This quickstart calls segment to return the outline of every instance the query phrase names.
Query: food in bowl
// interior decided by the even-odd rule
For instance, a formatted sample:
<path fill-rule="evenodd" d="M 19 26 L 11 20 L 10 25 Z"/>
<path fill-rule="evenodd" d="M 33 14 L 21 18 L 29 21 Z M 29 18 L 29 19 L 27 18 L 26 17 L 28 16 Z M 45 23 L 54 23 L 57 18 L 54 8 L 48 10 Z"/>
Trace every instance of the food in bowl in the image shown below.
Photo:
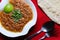
<path fill-rule="evenodd" d="M 9 0 L 9 2 L 11 4 L 11 6 L 8 5 L 8 8 L 3 10 L 3 11 L 0 12 L 0 22 L 1 22 L 1 24 L 7 30 L 11 31 L 11 32 L 21 32 L 26 24 L 28 23 L 30 20 L 32 20 L 33 17 L 33 13 L 31 7 L 24 0 L 19 0 L 17 1 L 17 0 Z M 12 7 L 12 9 L 9 9 L 10 7 Z M 7 11 L 4 11 L 4 10 L 7 10 Z M 10 10 L 12 10 L 11 12 Z M 12 5 L 13 5 L 13 6 Z M 9 10 L 8 9 L 9 9 Z M 7 12 L 8 11 L 8 12 Z"/>

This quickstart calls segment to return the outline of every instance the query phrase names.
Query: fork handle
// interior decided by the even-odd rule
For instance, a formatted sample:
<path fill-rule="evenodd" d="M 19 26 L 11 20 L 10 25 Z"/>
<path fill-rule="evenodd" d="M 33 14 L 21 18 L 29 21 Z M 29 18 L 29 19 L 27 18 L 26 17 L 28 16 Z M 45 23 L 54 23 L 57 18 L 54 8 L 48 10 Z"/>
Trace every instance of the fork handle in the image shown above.
<path fill-rule="evenodd" d="M 38 40 L 44 40 L 46 37 L 46 35 L 43 36 L 43 37 Z"/>
<path fill-rule="evenodd" d="M 43 37 L 38 40 L 43 40 L 47 37 L 51 37 L 50 36 L 47 32 Z"/>
<path fill-rule="evenodd" d="M 30 40 L 35 36 L 42 32 L 41 30 L 33 34 L 25 39 L 23 40 Z"/>

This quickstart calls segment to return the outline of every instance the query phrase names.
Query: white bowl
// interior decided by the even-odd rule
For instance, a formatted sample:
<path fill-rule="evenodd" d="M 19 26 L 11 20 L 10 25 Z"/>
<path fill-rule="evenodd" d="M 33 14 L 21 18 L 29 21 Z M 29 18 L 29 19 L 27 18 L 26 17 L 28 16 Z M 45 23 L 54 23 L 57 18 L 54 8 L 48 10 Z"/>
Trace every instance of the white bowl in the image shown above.
<path fill-rule="evenodd" d="M 2 0 L 0 3 L 0 11 L 2 11 L 6 5 L 7 4 L 9 3 L 9 0 Z M 3 5 L 2 6 L 2 4 L 3 4 Z"/>
<path fill-rule="evenodd" d="M 37 12 L 35 7 L 32 1 L 30 0 L 24 0 L 31 6 L 33 13 L 33 19 L 26 24 L 22 31 L 22 32 L 17 33 L 11 32 L 2 27 L 1 23 L 0 26 L 0 33 L 1 33 L 6 36 L 9 37 L 16 37 L 26 35 L 31 27 L 34 26 L 37 20 Z"/>

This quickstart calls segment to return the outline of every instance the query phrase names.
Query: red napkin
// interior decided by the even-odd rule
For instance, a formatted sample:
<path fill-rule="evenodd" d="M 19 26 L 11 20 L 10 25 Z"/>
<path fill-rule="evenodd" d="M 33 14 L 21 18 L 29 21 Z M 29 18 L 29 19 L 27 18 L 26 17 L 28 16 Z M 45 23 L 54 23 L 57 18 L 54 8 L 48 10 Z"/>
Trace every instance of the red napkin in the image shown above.
<path fill-rule="evenodd" d="M 1 3 L 1 0 L 0 1 Z"/>
<path fill-rule="evenodd" d="M 18 40 L 21 40 L 28 37 L 30 35 L 36 32 L 41 29 L 42 25 L 46 22 L 51 20 L 50 19 L 42 10 L 38 5 L 37 2 L 37 0 L 32 0 L 32 1 L 34 4 L 37 10 L 37 16 L 38 14 L 37 22 L 35 26 L 34 25 L 32 30 L 31 28 L 31 30 L 25 37 L 21 39 L 21 38 L 20 36 Z M 60 25 L 56 24 L 55 25 L 55 31 L 54 33 L 53 31 L 54 35 L 48 38 L 45 38 L 45 40 L 60 40 Z M 32 40 L 38 40 L 44 35 L 44 31 L 43 33 L 41 33 L 38 35 L 32 38 Z M 7 40 L 9 39 L 2 37 L 4 36 L 0 36 L 0 40 Z"/>
<path fill-rule="evenodd" d="M 35 32 L 41 29 L 42 25 L 46 22 L 51 20 L 50 19 L 43 11 L 38 5 L 37 2 L 37 0 L 32 0 L 32 1 L 36 7 L 38 16 L 36 25 L 33 27 L 35 28 L 34 31 Z M 52 32 L 55 34 L 50 37 L 45 39 L 46 40 L 60 40 L 60 25 L 56 24 L 55 25 L 55 32 Z M 45 34 L 43 33 L 42 33 L 38 35 L 31 39 L 34 40 L 38 40 Z"/>

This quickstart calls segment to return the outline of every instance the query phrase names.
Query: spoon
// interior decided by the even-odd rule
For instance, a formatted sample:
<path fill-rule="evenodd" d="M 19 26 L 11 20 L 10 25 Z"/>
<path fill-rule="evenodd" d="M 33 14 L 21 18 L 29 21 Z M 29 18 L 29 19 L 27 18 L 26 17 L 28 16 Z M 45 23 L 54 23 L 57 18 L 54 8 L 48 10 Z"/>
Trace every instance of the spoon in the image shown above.
<path fill-rule="evenodd" d="M 42 32 L 48 32 L 54 29 L 54 22 L 53 21 L 49 21 L 45 23 L 44 23 L 41 29 L 42 30 L 40 30 L 37 32 L 33 34 L 25 39 L 23 40 L 30 40 L 35 36 Z"/>
<path fill-rule="evenodd" d="M 45 35 L 38 40 L 43 40 L 47 37 L 53 36 L 52 35 L 53 31 L 54 33 L 54 27 L 51 31 L 47 32 L 45 32 Z"/>
<path fill-rule="evenodd" d="M 43 40 L 47 37 L 50 37 L 49 33 L 46 33 L 44 36 L 39 39 L 39 40 Z"/>

